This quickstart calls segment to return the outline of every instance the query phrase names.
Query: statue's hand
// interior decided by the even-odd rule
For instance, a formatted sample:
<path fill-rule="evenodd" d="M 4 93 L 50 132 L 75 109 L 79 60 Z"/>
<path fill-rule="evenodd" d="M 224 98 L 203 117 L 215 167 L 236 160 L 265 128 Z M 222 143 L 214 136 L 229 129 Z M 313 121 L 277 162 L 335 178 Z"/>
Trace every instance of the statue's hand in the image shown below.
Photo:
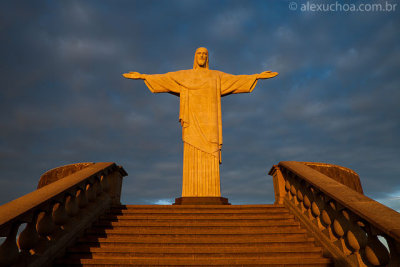
<path fill-rule="evenodd" d="M 144 76 L 138 72 L 128 72 L 130 73 L 125 73 L 124 72 L 123 77 L 131 79 L 144 79 Z"/>
<path fill-rule="evenodd" d="M 258 73 L 257 79 L 265 79 L 272 78 L 278 75 L 278 73 L 276 72 L 269 71 L 265 71 L 263 72 L 259 74 Z"/>

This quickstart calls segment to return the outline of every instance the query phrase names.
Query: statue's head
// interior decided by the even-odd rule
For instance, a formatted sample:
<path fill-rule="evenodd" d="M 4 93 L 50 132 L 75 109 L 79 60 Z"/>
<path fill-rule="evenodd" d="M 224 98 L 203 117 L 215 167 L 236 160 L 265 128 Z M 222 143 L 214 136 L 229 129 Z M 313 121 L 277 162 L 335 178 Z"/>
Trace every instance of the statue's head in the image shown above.
<path fill-rule="evenodd" d="M 209 69 L 209 62 L 208 51 L 206 48 L 202 47 L 199 48 L 198 47 L 195 53 L 193 69 L 203 68 L 208 69 Z"/>

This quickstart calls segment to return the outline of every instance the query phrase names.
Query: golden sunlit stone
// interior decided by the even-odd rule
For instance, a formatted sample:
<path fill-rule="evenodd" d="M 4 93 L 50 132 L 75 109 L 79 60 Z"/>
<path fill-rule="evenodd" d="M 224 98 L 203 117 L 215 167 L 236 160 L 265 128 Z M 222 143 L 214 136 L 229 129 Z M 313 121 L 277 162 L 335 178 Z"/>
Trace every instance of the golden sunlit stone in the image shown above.
<path fill-rule="evenodd" d="M 126 78 L 143 80 L 152 93 L 171 93 L 180 97 L 180 113 L 179 118 L 182 128 L 182 137 L 184 144 L 182 197 L 220 197 L 220 176 L 219 165 L 221 161 L 222 135 L 221 106 L 221 97 L 226 95 L 240 93 L 250 93 L 256 85 L 258 79 L 267 79 L 277 76 L 277 72 L 266 71 L 259 74 L 247 75 L 233 75 L 218 71 L 209 69 L 208 49 L 201 47 L 196 50 L 193 69 L 176 71 L 163 74 L 141 74 L 137 72 L 130 72 L 122 75 Z"/>

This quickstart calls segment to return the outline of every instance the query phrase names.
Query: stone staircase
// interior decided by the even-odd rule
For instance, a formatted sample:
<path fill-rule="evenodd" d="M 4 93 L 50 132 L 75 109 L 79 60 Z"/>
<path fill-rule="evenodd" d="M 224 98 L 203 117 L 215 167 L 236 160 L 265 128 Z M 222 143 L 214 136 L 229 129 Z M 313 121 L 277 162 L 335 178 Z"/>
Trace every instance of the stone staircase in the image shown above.
<path fill-rule="evenodd" d="M 181 265 L 202 266 L 217 265 L 221 266 L 244 265 L 287 266 L 333 266 L 332 260 L 322 257 L 322 250 L 299 224 L 284 206 L 271 205 L 173 205 L 169 206 L 151 205 L 126 205 L 112 208 L 107 214 L 102 216 L 72 247 L 68 248 L 65 256 L 55 261 L 53 266 L 120 266 L 143 265 L 164 265 L 177 266 Z"/>

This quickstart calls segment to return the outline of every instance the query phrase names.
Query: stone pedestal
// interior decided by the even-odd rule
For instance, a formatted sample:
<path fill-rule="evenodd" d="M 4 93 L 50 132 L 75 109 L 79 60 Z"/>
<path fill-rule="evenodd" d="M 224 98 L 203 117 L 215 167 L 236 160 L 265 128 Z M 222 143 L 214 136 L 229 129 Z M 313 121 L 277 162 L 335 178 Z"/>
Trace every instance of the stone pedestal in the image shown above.
<path fill-rule="evenodd" d="M 230 205 L 227 198 L 221 197 L 180 197 L 175 199 L 175 203 L 172 205 Z"/>

